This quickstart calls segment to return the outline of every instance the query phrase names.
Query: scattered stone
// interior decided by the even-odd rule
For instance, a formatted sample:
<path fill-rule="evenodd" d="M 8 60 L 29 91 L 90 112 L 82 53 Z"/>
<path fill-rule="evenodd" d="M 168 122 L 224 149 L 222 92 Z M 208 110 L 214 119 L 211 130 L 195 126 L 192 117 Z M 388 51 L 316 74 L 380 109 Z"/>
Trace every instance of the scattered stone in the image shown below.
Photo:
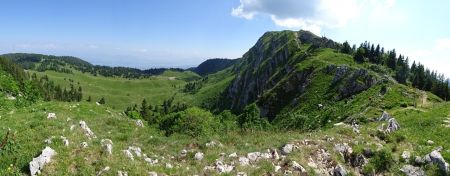
<path fill-rule="evenodd" d="M 81 148 L 87 148 L 88 147 L 88 143 L 87 142 L 83 142 L 80 144 Z"/>
<path fill-rule="evenodd" d="M 335 127 L 344 126 L 346 124 L 342 122 L 338 122 L 340 123 L 335 123 L 334 125 Z"/>
<path fill-rule="evenodd" d="M 197 152 L 194 157 L 194 159 L 201 161 L 203 159 L 204 155 L 202 152 Z"/>
<path fill-rule="evenodd" d="M 420 156 L 416 156 L 416 157 L 414 161 L 416 165 L 421 165 L 425 164 L 425 160 L 421 157 Z"/>
<path fill-rule="evenodd" d="M 352 155 L 353 150 L 352 149 L 347 143 L 342 143 L 344 144 L 335 144 L 335 150 L 338 151 L 341 155 L 342 156 L 345 158 L 349 156 L 351 153 Z"/>
<path fill-rule="evenodd" d="M 292 166 L 293 170 L 302 172 L 302 173 L 307 171 L 299 164 L 295 161 L 292 161 Z"/>
<path fill-rule="evenodd" d="M 216 161 L 215 165 L 216 169 L 219 173 L 227 173 L 231 172 L 234 168 L 234 166 L 232 165 L 225 164 L 221 161 Z"/>
<path fill-rule="evenodd" d="M 415 167 L 411 165 L 407 165 L 403 166 L 400 170 L 402 172 L 406 175 L 409 176 L 425 176 L 425 172 L 419 167 Z"/>
<path fill-rule="evenodd" d="M 294 144 L 287 144 L 283 146 L 281 150 L 281 153 L 284 155 L 286 155 L 290 153 L 294 150 L 295 146 Z"/>
<path fill-rule="evenodd" d="M 214 141 L 210 141 L 210 142 L 205 144 L 205 146 L 209 148 L 219 146 L 220 147 L 224 146 L 222 144 Z"/>
<path fill-rule="evenodd" d="M 344 167 L 340 165 L 338 165 L 334 168 L 333 173 L 332 175 L 335 176 L 346 176 L 348 174 Z"/>
<path fill-rule="evenodd" d="M 237 158 L 238 157 L 236 152 L 234 153 L 233 153 L 227 156 L 230 158 Z"/>
<path fill-rule="evenodd" d="M 427 163 L 431 163 L 436 164 L 439 166 L 440 170 L 446 173 L 449 173 L 449 165 L 444 159 L 439 151 L 440 150 L 435 150 L 428 154 L 424 157 L 424 158 Z"/>
<path fill-rule="evenodd" d="M 280 158 L 280 157 L 276 149 L 269 149 L 269 151 L 268 151 L 271 155 L 272 159 L 277 160 L 281 159 Z"/>
<path fill-rule="evenodd" d="M 55 113 L 48 113 L 47 118 L 48 119 L 56 119 L 57 118 Z"/>
<path fill-rule="evenodd" d="M 404 151 L 401 156 L 404 161 L 408 162 L 410 158 L 410 152 L 408 151 Z"/>
<path fill-rule="evenodd" d="M 318 108 L 320 109 L 323 108 L 323 104 L 318 104 Z"/>
<path fill-rule="evenodd" d="M 133 146 L 130 146 L 128 147 L 128 151 L 132 152 L 131 151 L 135 153 L 135 155 L 139 158 L 141 158 L 142 154 L 141 148 Z"/>
<path fill-rule="evenodd" d="M 278 165 L 276 167 L 275 165 L 274 172 L 276 172 L 280 171 L 280 170 L 282 167 Z"/>
<path fill-rule="evenodd" d="M 44 143 L 48 145 L 51 144 L 52 144 L 52 140 L 56 137 L 55 136 L 51 136 L 50 138 L 44 140 Z"/>
<path fill-rule="evenodd" d="M 85 121 L 80 121 L 80 126 L 84 131 L 86 136 L 88 136 L 90 138 L 96 138 L 96 137 L 95 135 L 87 125 Z"/>
<path fill-rule="evenodd" d="M 125 171 L 121 171 L 119 170 L 117 175 L 120 176 L 128 176 L 128 173 Z"/>
<path fill-rule="evenodd" d="M 104 152 L 108 154 L 108 155 L 112 155 L 113 143 L 110 139 L 102 139 L 101 141 L 101 145 L 103 148 Z"/>
<path fill-rule="evenodd" d="M 101 170 L 97 173 L 97 176 L 99 176 L 103 174 L 104 173 L 108 172 L 110 169 L 110 168 L 111 167 L 107 166 Z"/>
<path fill-rule="evenodd" d="M 57 154 L 54 150 L 47 146 L 37 158 L 33 158 L 33 160 L 29 163 L 30 173 L 33 176 L 40 174 L 41 171 L 46 164 L 51 162 L 52 157 L 56 155 Z"/>
<path fill-rule="evenodd" d="M 246 176 L 248 175 L 244 172 L 238 172 L 236 176 Z"/>
<path fill-rule="evenodd" d="M 153 159 L 146 157 L 144 159 L 144 162 L 145 160 L 148 164 L 153 165 L 154 165 L 158 163 L 158 159 Z"/>
<path fill-rule="evenodd" d="M 15 98 L 14 96 L 10 94 L 6 94 L 6 99 L 9 100 L 16 100 L 16 96 Z"/>
<path fill-rule="evenodd" d="M 65 146 L 69 146 L 69 141 L 66 137 L 62 136 L 60 136 L 60 138 L 63 142 L 64 147 Z"/>
<path fill-rule="evenodd" d="M 138 120 L 135 122 L 137 126 L 142 127 L 144 127 L 144 122 L 143 124 L 142 120 Z"/>
<path fill-rule="evenodd" d="M 398 123 L 395 119 L 396 118 L 392 118 L 388 120 L 388 125 L 386 131 L 385 129 L 386 133 L 390 133 L 398 130 L 399 128 L 400 130 L 400 125 Z"/>
<path fill-rule="evenodd" d="M 73 131 L 75 129 L 76 125 L 71 125 L 70 127 L 70 131 Z"/>
<path fill-rule="evenodd" d="M 246 157 L 239 157 L 239 159 L 238 160 L 241 166 L 245 166 L 250 165 L 250 160 Z"/>
<path fill-rule="evenodd" d="M 354 121 L 352 123 L 352 127 L 351 125 L 353 132 L 355 132 L 356 134 L 360 134 L 360 129 L 359 131 L 360 126 Z"/>
<path fill-rule="evenodd" d="M 180 153 L 180 157 L 186 157 L 188 152 L 186 149 L 183 149 Z"/>
<path fill-rule="evenodd" d="M 134 160 L 134 156 L 133 155 L 130 151 L 131 150 L 122 150 L 122 151 L 125 155 L 127 157 L 132 160 Z"/>
<path fill-rule="evenodd" d="M 168 163 L 166 163 L 165 167 L 169 169 L 172 169 L 173 168 L 172 164 Z"/>
<path fill-rule="evenodd" d="M 388 114 L 385 110 L 382 115 L 378 120 L 379 121 L 387 121 L 392 118 L 389 113 Z"/>
<path fill-rule="evenodd" d="M 102 105 L 98 102 L 96 102 L 96 105 L 98 106 Z"/>
<path fill-rule="evenodd" d="M 248 152 L 247 157 L 251 162 L 256 162 L 259 158 L 261 154 L 260 152 L 251 152 L 253 153 L 249 153 Z"/>
<path fill-rule="evenodd" d="M 148 176 L 157 176 L 159 175 L 155 172 L 148 172 Z"/>
<path fill-rule="evenodd" d="M 428 140 L 427 143 L 429 145 L 433 145 L 434 143 L 434 141 L 430 140 Z"/>

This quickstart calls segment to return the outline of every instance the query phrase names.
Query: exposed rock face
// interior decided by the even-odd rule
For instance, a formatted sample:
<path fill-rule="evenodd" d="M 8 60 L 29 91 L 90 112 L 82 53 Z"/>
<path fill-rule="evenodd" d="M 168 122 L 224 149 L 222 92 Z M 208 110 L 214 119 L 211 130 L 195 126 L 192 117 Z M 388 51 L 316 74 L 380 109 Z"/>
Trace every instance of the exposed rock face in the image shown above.
<path fill-rule="evenodd" d="M 292 161 L 292 166 L 293 170 L 301 172 L 306 172 L 306 170 L 299 164 L 295 161 Z"/>
<path fill-rule="evenodd" d="M 33 158 L 33 160 L 29 163 L 30 173 L 33 176 L 40 174 L 41 171 L 46 164 L 51 162 L 52 157 L 56 155 L 57 154 L 54 150 L 47 146 L 37 158 Z"/>
<path fill-rule="evenodd" d="M 425 176 L 425 172 L 419 167 L 415 167 L 411 165 L 406 165 L 404 166 L 399 170 L 402 171 L 405 175 L 410 176 Z"/>
<path fill-rule="evenodd" d="M 246 157 L 239 157 L 239 159 L 238 160 L 241 166 L 245 166 L 250 164 L 250 160 Z"/>
<path fill-rule="evenodd" d="M 216 161 L 215 166 L 216 170 L 220 173 L 227 173 L 231 172 L 234 168 L 234 166 L 232 165 L 225 164 L 221 161 Z"/>
<path fill-rule="evenodd" d="M 84 131 L 86 136 L 88 136 L 90 138 L 96 138 L 96 137 L 95 135 L 87 125 L 85 121 L 80 121 L 80 126 Z"/>
<path fill-rule="evenodd" d="M 128 173 L 125 171 L 121 171 L 119 170 L 117 175 L 120 176 L 128 176 Z"/>

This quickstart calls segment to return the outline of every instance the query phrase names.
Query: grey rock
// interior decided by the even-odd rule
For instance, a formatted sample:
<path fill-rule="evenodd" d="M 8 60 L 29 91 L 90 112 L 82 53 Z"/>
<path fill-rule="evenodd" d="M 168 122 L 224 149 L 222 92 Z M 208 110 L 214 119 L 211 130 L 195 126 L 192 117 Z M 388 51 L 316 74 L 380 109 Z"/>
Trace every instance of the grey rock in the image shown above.
<path fill-rule="evenodd" d="M 400 130 L 400 126 L 399 124 L 396 120 L 395 118 L 392 118 L 388 120 L 388 125 L 385 131 L 387 132 L 385 133 L 390 133 L 398 130 L 399 128 Z"/>
<path fill-rule="evenodd" d="M 333 176 L 346 176 L 348 173 L 343 166 L 339 165 L 338 165 L 334 168 L 333 172 Z"/>
<path fill-rule="evenodd" d="M 388 113 L 385 111 L 384 111 L 380 118 L 379 117 L 378 121 L 387 121 L 392 118 L 389 113 Z"/>
<path fill-rule="evenodd" d="M 33 159 L 29 164 L 30 174 L 33 176 L 40 174 L 41 170 L 43 169 L 45 165 L 51 162 L 52 157 L 53 157 L 57 154 L 52 148 L 48 147 L 46 147 L 38 157 Z"/>
<path fill-rule="evenodd" d="M 425 161 L 429 163 L 437 164 L 441 171 L 446 172 L 444 173 L 449 173 L 449 165 L 444 159 L 440 153 L 439 151 L 435 150 L 429 154 L 425 156 Z"/>
<path fill-rule="evenodd" d="M 199 161 L 203 159 L 204 155 L 202 152 L 197 152 L 194 157 L 194 159 L 198 160 Z"/>
<path fill-rule="evenodd" d="M 290 153 L 294 150 L 295 146 L 294 144 L 288 144 L 284 145 L 281 149 L 281 153 L 284 155 L 286 155 Z"/>
<path fill-rule="evenodd" d="M 101 144 L 105 153 L 109 155 L 112 155 L 113 143 L 110 139 L 102 139 L 101 142 Z"/>
<path fill-rule="evenodd" d="M 407 165 L 403 166 L 400 170 L 402 172 L 406 175 L 409 176 L 425 176 L 425 172 L 419 167 L 415 167 L 411 165 Z"/>

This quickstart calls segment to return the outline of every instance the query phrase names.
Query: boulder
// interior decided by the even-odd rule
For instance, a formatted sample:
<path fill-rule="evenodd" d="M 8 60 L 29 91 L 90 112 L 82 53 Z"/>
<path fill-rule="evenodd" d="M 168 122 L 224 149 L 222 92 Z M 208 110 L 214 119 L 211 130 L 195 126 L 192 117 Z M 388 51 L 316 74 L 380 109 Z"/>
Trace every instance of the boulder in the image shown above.
<path fill-rule="evenodd" d="M 128 149 L 128 151 L 133 152 L 134 152 L 134 153 L 139 159 L 142 155 L 142 153 L 141 148 L 134 146 L 129 146 Z"/>
<path fill-rule="evenodd" d="M 274 172 L 276 172 L 280 171 L 282 167 L 278 165 L 277 164 L 274 168 Z"/>
<path fill-rule="evenodd" d="M 101 142 L 101 144 L 105 153 L 109 155 L 112 155 L 113 143 L 110 139 L 102 139 Z"/>
<path fill-rule="evenodd" d="M 407 165 L 403 166 L 400 170 L 402 172 L 406 175 L 409 176 L 425 176 L 425 174 L 424 170 L 423 170 L 419 167 L 415 167 L 411 165 Z"/>
<path fill-rule="evenodd" d="M 157 164 L 159 162 L 158 159 L 153 159 L 146 157 L 144 157 L 144 162 L 145 160 L 148 164 L 153 165 Z"/>
<path fill-rule="evenodd" d="M 51 162 L 52 157 L 56 155 L 57 154 L 54 150 L 49 147 L 46 147 L 38 157 L 33 159 L 29 164 L 30 174 L 33 176 L 40 174 L 40 173 L 44 166 L 45 165 Z"/>
<path fill-rule="evenodd" d="M 442 171 L 448 174 L 449 173 L 450 173 L 449 169 L 449 165 L 444 159 L 441 154 L 438 150 L 434 150 L 429 154 L 427 154 L 424 158 L 426 162 L 430 163 L 437 164 L 441 171 Z"/>
<path fill-rule="evenodd" d="M 215 165 L 216 169 L 219 173 L 227 173 L 231 172 L 234 168 L 234 166 L 232 165 L 225 164 L 221 161 L 216 161 Z"/>
<path fill-rule="evenodd" d="M 281 159 L 280 158 L 280 157 L 276 149 L 269 149 L 269 153 L 271 154 L 272 159 L 277 160 Z"/>
<path fill-rule="evenodd" d="M 387 121 L 392 118 L 389 113 L 388 113 L 385 111 L 384 111 L 380 118 L 379 117 L 378 121 Z"/>
<path fill-rule="evenodd" d="M 85 133 L 85 135 L 89 137 L 90 138 L 96 138 L 96 137 L 95 135 L 87 125 L 85 121 L 80 121 L 80 123 L 79 123 L 81 128 L 82 128 Z"/>
<path fill-rule="evenodd" d="M 335 176 L 346 176 L 348 173 L 343 166 L 339 165 L 338 165 L 334 168 L 333 173 L 332 175 Z"/>
<path fill-rule="evenodd" d="M 180 153 L 180 157 L 186 157 L 188 152 L 186 149 L 183 149 Z"/>
<path fill-rule="evenodd" d="M 300 164 L 295 161 L 292 161 L 292 166 L 293 170 L 298 171 L 304 173 L 302 172 L 306 172 L 306 171 Z"/>
<path fill-rule="evenodd" d="M 251 162 L 256 162 L 259 158 L 261 155 L 261 153 L 259 152 L 251 152 L 253 153 L 249 153 L 248 152 L 247 157 Z"/>
<path fill-rule="evenodd" d="M 130 151 L 131 150 L 122 150 L 122 151 L 126 157 L 127 157 L 132 160 L 134 160 L 134 156 L 133 155 Z"/>
<path fill-rule="evenodd" d="M 429 145 L 433 145 L 434 143 L 434 141 L 430 140 L 428 140 L 427 143 Z"/>
<path fill-rule="evenodd" d="M 286 155 L 290 153 L 294 150 L 295 146 L 294 144 L 288 144 L 284 145 L 281 149 L 281 153 L 284 155 Z"/>
<path fill-rule="evenodd" d="M 47 118 L 48 119 L 56 119 L 57 118 L 55 113 L 48 113 Z"/>
<path fill-rule="evenodd" d="M 246 166 L 250 164 L 250 160 L 246 157 L 239 157 L 239 159 L 238 160 L 241 166 Z"/>
<path fill-rule="evenodd" d="M 204 155 L 202 152 L 198 152 L 194 155 L 194 159 L 200 161 L 203 159 Z"/>
<path fill-rule="evenodd" d="M 99 176 L 103 174 L 104 173 L 108 172 L 110 169 L 110 168 L 111 167 L 107 166 L 101 170 L 97 173 L 97 176 Z"/>
<path fill-rule="evenodd" d="M 398 130 L 399 128 L 400 130 L 400 126 L 399 124 L 396 120 L 395 118 L 392 118 L 388 120 L 388 125 L 385 131 L 387 132 L 385 133 L 390 133 Z"/>
<path fill-rule="evenodd" d="M 404 151 L 401 156 L 401 157 L 404 161 L 408 162 L 410 158 L 410 152 L 408 151 Z"/>

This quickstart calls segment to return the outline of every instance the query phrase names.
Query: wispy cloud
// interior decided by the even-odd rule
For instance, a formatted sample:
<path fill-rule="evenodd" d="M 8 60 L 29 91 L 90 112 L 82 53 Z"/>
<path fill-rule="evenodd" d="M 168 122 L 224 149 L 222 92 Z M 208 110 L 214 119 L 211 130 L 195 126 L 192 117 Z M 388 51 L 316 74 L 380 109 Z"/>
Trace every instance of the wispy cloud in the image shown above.
<path fill-rule="evenodd" d="M 287 28 L 296 29 L 300 28 L 302 29 L 309 30 L 317 34 L 320 34 L 323 28 L 338 28 L 345 27 L 349 22 L 362 15 L 370 15 L 375 18 L 382 14 L 387 14 L 379 12 L 390 10 L 395 4 L 395 0 L 358 0 L 319 0 L 315 1 L 305 0 L 240 0 L 240 5 L 232 9 L 231 14 L 234 16 L 243 18 L 249 20 L 251 20 L 257 16 L 269 16 L 276 25 Z"/>

